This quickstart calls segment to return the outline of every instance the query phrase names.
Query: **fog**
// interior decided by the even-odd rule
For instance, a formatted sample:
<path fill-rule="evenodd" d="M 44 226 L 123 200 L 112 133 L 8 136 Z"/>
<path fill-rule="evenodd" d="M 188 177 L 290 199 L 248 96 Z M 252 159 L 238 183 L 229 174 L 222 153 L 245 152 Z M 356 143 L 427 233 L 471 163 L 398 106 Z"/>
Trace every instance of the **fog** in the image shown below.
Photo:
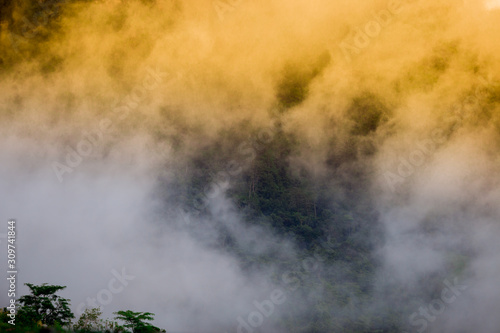
<path fill-rule="evenodd" d="M 294 137 L 298 144 L 288 160 L 293 171 L 306 177 L 315 189 L 325 185 L 332 205 L 339 200 L 359 200 L 373 215 L 374 232 L 361 240 L 374 246 L 372 259 L 377 261 L 372 300 L 360 302 L 356 316 L 374 312 L 384 319 L 398 309 L 404 329 L 413 332 L 492 332 L 500 328 L 500 318 L 494 314 L 500 304 L 499 193 L 500 95 L 499 61 L 500 12 L 495 1 L 452 0 L 352 1 L 163 1 L 87 1 L 62 3 L 57 18 L 22 27 L 27 11 L 24 1 L 11 5 L 12 18 L 2 23 L 0 88 L 0 220 L 5 223 L 0 232 L 6 234 L 8 218 L 17 219 L 17 256 L 19 296 L 29 291 L 23 283 L 67 285 L 61 295 L 70 299 L 73 312 L 79 314 L 93 297 L 109 319 L 116 310 L 150 311 L 156 314 L 155 325 L 172 332 L 241 332 L 239 326 L 256 308 L 255 303 L 274 298 L 276 289 L 285 294 L 259 329 L 264 332 L 283 332 L 278 323 L 288 315 L 304 313 L 310 305 L 299 292 L 322 294 L 328 287 L 303 284 L 298 293 L 290 279 L 274 279 L 279 261 L 247 270 L 238 255 L 219 248 L 228 233 L 242 252 L 258 255 L 272 253 L 275 258 L 302 266 L 306 257 L 316 270 L 343 273 L 343 265 L 325 265 L 321 259 L 304 254 L 297 243 L 261 224 L 246 224 L 239 206 L 227 195 L 260 152 L 259 147 L 283 133 Z M 204 194 L 200 210 L 186 204 L 190 182 L 197 178 L 195 163 L 215 146 L 214 177 Z M 436 303 L 434 297 L 451 284 L 458 285 L 453 293 Z M 435 309 L 428 317 L 418 311 L 421 306 Z M 6 288 L 2 287 L 0 303 L 8 304 Z M 353 316 L 333 307 L 341 318 Z M 0 266 L 6 272 L 6 254 Z M 292 99 L 286 92 L 296 89 Z"/>

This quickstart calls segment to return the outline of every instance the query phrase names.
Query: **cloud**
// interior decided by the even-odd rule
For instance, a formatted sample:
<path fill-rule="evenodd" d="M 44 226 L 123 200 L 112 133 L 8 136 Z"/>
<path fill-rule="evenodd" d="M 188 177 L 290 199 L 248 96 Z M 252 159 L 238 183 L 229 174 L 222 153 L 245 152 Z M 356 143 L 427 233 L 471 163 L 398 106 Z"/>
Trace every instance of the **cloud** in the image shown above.
<path fill-rule="evenodd" d="M 406 316 L 435 299 L 444 279 L 458 277 L 470 288 L 425 329 L 454 332 L 461 326 L 487 333 L 500 325 L 490 311 L 498 306 L 496 280 L 498 221 L 498 82 L 498 20 L 494 2 L 440 0 L 390 1 L 242 1 L 225 3 L 196 0 L 188 1 L 136 1 L 66 2 L 56 11 L 45 7 L 46 20 L 35 20 L 30 8 L 18 6 L 2 12 L 1 61 L 0 127 L 4 138 L 0 146 L 0 220 L 18 219 L 19 292 L 26 292 L 22 282 L 68 285 L 63 294 L 71 299 L 74 310 L 89 297 L 104 300 L 111 291 L 112 301 L 104 305 L 105 315 L 124 308 L 157 313 L 155 324 L 168 330 L 235 331 L 240 317 L 246 320 L 258 302 L 270 299 L 273 290 L 290 286 L 270 277 L 280 272 L 280 262 L 301 262 L 305 255 L 294 241 L 263 226 L 257 218 L 252 228 L 245 221 L 245 211 L 231 200 L 230 191 L 238 186 L 267 142 L 257 133 L 267 127 L 269 136 L 282 135 L 295 144 L 285 161 L 294 175 L 305 178 L 317 199 L 331 211 L 349 204 L 352 240 L 366 245 L 376 268 L 372 301 L 358 299 L 349 264 L 320 265 L 319 273 L 305 274 L 301 268 L 292 272 L 304 278 L 303 288 L 288 299 L 265 324 L 264 329 L 273 330 L 286 314 L 305 315 L 310 305 L 302 295 L 320 298 L 343 320 L 367 312 L 389 317 L 387 308 L 397 309 L 404 329 L 415 329 Z M 241 253 L 220 250 L 219 244 L 233 241 L 235 249 L 256 257 L 271 253 L 277 261 L 245 271 Z M 134 277 L 120 292 L 112 293 L 110 282 L 123 268 Z M 198 181 L 220 186 L 219 196 L 204 197 Z M 350 295 L 355 315 L 337 304 L 344 295 Z M 322 275 L 338 277 L 339 285 L 311 282 Z M 202 214 L 187 203 L 191 197 L 202 197 Z M 336 219 L 324 227 L 325 237 L 335 238 Z M 219 184 L 211 173 L 224 178 Z"/>

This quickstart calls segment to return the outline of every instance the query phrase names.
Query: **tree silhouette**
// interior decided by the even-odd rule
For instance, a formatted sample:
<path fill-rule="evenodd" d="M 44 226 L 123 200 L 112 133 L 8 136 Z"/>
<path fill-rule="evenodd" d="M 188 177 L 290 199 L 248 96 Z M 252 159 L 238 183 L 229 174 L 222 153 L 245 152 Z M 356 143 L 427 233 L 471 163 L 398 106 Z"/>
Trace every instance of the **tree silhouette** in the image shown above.
<path fill-rule="evenodd" d="M 29 283 L 25 283 L 30 288 L 31 294 L 23 296 L 19 299 L 20 307 L 18 313 L 18 320 L 19 322 L 28 326 L 33 325 L 40 322 L 49 326 L 52 326 L 57 323 L 61 325 L 65 325 L 69 324 L 74 316 L 69 307 L 69 300 L 54 294 L 55 293 L 66 288 L 65 286 L 49 285 L 45 283 L 38 286 Z"/>
<path fill-rule="evenodd" d="M 153 321 L 154 313 L 144 312 L 134 312 L 130 310 L 125 311 L 120 311 L 113 313 L 118 315 L 114 318 L 123 321 L 127 324 L 123 325 L 123 326 L 132 330 L 133 333 L 143 333 L 162 332 L 166 332 L 144 321 Z"/>

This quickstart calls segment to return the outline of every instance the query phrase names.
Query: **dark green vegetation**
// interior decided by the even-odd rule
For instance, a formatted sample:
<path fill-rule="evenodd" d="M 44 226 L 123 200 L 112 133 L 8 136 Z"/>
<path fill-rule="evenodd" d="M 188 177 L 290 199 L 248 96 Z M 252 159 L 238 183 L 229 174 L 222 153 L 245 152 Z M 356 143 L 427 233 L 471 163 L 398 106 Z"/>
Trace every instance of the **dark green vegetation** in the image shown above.
<path fill-rule="evenodd" d="M 382 320 L 379 314 L 358 316 L 372 299 L 374 278 L 377 262 L 373 254 L 374 244 L 381 236 L 377 218 L 366 196 L 369 169 L 359 163 L 360 155 L 365 158 L 372 152 L 359 152 L 356 146 L 337 151 L 332 148 L 328 181 L 314 179 L 309 170 L 294 167 L 291 160 L 299 151 L 299 144 L 293 134 L 286 133 L 278 123 L 267 131 L 249 130 L 247 140 L 234 140 L 242 133 L 241 129 L 232 133 L 228 131 L 221 133 L 218 141 L 203 148 L 192 162 L 188 177 L 177 176 L 180 181 L 175 187 L 181 195 L 185 213 L 191 216 L 189 227 L 195 236 L 209 245 L 236 255 L 240 258 L 241 267 L 249 273 L 273 271 L 273 275 L 268 277 L 272 282 L 290 291 L 294 300 L 290 302 L 290 313 L 277 325 L 289 332 L 329 332 L 343 326 L 346 332 L 363 332 L 368 331 L 397 332 L 395 323 Z M 223 185 L 229 185 L 225 195 L 234 205 L 240 217 L 249 227 L 258 226 L 284 240 L 292 240 L 298 247 L 298 257 L 288 257 L 279 250 L 279 242 L 270 251 L 254 251 L 238 241 L 238 237 L 218 215 L 211 212 L 211 203 L 218 198 L 212 198 Z M 381 104 L 374 96 L 362 97 L 353 104 L 353 108 L 361 105 L 374 115 L 362 129 L 354 127 L 353 131 L 369 135 L 382 120 L 380 114 Z M 218 230 L 218 239 L 206 239 L 199 231 L 206 227 L 207 219 Z M 303 267 L 305 261 L 319 268 L 311 271 Z M 258 240 L 252 244 L 255 249 L 260 246 Z"/>
<path fill-rule="evenodd" d="M 161 329 L 150 324 L 145 321 L 153 321 L 154 313 L 144 312 L 144 313 L 127 310 L 128 311 L 119 311 L 115 313 L 117 315 L 116 318 L 117 319 L 125 322 L 126 323 L 122 326 L 130 330 L 134 333 L 146 333 L 161 332 Z"/>
<path fill-rule="evenodd" d="M 100 319 L 102 313 L 99 308 L 86 309 L 75 324 L 71 324 L 74 316 L 69 307 L 69 300 L 56 295 L 57 292 L 67 287 L 61 286 L 43 284 L 39 286 L 27 283 L 26 285 L 30 288 L 31 294 L 20 297 L 17 306 L 17 312 L 14 318 L 10 316 L 7 307 L 0 312 L 0 331 L 5 332 L 73 332 L 88 333 L 95 332 L 124 333 L 128 332 L 135 333 L 160 333 L 165 331 L 146 322 L 152 320 L 155 314 L 147 312 L 119 311 L 115 313 L 116 315 L 115 319 L 124 322 L 123 327 L 116 322 Z"/>
<path fill-rule="evenodd" d="M 55 294 L 66 287 L 60 286 L 56 286 L 43 284 L 39 286 L 27 283 L 26 285 L 30 288 L 31 294 L 23 296 L 18 300 L 21 306 L 18 312 L 19 319 L 18 321 L 21 326 L 28 326 L 34 323 L 40 322 L 53 327 L 56 323 L 63 325 L 68 325 L 74 316 L 69 307 L 69 301 Z"/>
<path fill-rule="evenodd" d="M 314 78 L 316 78 L 321 72 L 330 62 L 330 56 L 328 53 L 324 53 L 313 62 L 309 64 L 305 65 L 301 62 L 300 64 L 289 64 L 283 69 L 281 78 L 278 82 L 276 89 L 276 96 L 279 103 L 282 108 L 286 109 L 300 104 L 307 98 L 309 90 L 309 86 Z"/>

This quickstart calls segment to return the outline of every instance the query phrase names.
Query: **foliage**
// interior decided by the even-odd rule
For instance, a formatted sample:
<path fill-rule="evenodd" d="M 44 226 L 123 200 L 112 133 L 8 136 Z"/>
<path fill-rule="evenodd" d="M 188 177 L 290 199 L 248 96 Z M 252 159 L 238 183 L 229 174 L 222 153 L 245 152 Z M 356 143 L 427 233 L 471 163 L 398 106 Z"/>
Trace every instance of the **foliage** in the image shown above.
<path fill-rule="evenodd" d="M 144 321 L 153 321 L 154 313 L 144 312 L 134 312 L 130 310 L 120 311 L 114 313 L 118 316 L 114 318 L 125 322 L 124 327 L 132 330 L 133 333 L 142 333 L 165 332 L 159 328 L 152 325 Z"/>
<path fill-rule="evenodd" d="M 17 322 L 22 325 L 29 326 L 35 326 L 39 321 L 43 324 L 51 326 L 56 324 L 65 325 L 69 324 L 74 316 L 69 307 L 69 300 L 56 295 L 57 292 L 67 287 L 63 286 L 53 285 L 48 285 L 45 283 L 39 286 L 28 283 L 25 284 L 31 289 L 31 294 L 20 297 L 19 302 L 20 305 L 17 316 Z"/>
<path fill-rule="evenodd" d="M 75 325 L 73 325 L 73 330 L 84 333 L 89 332 L 112 332 L 116 333 L 125 330 L 115 322 L 109 320 L 105 320 L 101 319 L 102 311 L 98 308 L 87 308 L 81 315 Z"/>
<path fill-rule="evenodd" d="M 217 177 L 210 177 L 224 170 L 231 175 L 226 195 L 235 205 L 246 223 L 260 226 L 280 236 L 293 239 L 299 250 L 298 258 L 287 260 L 280 258 L 277 252 L 252 254 L 240 247 L 229 231 L 222 230 L 226 237 L 218 244 L 227 251 L 239 256 L 243 270 L 262 269 L 271 266 L 278 284 L 283 273 L 292 271 L 301 288 L 296 292 L 297 300 L 305 300 L 313 306 L 305 310 L 298 302 L 289 319 L 283 319 L 280 326 L 290 332 L 320 332 L 337 331 L 349 326 L 352 331 L 370 331 L 377 313 L 358 323 L 356 318 L 370 298 L 373 287 L 373 274 L 376 263 L 373 259 L 371 242 L 377 237 L 377 226 L 372 207 L 363 197 L 367 186 L 365 169 L 358 163 L 356 154 L 342 151 L 333 151 L 327 166 L 332 178 L 322 183 L 315 182 L 306 169 L 302 170 L 291 162 L 300 151 L 298 142 L 294 134 L 286 131 L 278 122 L 265 138 L 249 129 L 251 140 L 241 141 L 242 132 L 223 131 L 212 146 L 208 145 L 193 160 L 191 176 L 184 185 L 186 189 L 188 211 L 196 211 L 198 196 L 204 193 L 204 189 L 218 182 Z M 386 111 L 375 97 L 369 95 L 361 97 L 353 107 L 372 114 L 361 127 L 352 129 L 358 137 L 369 136 L 383 120 Z M 303 270 L 302 264 L 306 259 L 321 263 L 321 270 L 309 272 Z M 354 115 L 347 125 L 357 122 L 358 115 Z M 210 218 L 210 211 L 201 211 L 204 216 Z M 229 165 L 242 166 L 224 168 L 224 161 Z M 323 294 L 311 292 L 315 290 L 324 290 Z M 236 153 L 228 156 L 227 151 Z M 183 184 L 175 184 L 181 189 Z"/>

